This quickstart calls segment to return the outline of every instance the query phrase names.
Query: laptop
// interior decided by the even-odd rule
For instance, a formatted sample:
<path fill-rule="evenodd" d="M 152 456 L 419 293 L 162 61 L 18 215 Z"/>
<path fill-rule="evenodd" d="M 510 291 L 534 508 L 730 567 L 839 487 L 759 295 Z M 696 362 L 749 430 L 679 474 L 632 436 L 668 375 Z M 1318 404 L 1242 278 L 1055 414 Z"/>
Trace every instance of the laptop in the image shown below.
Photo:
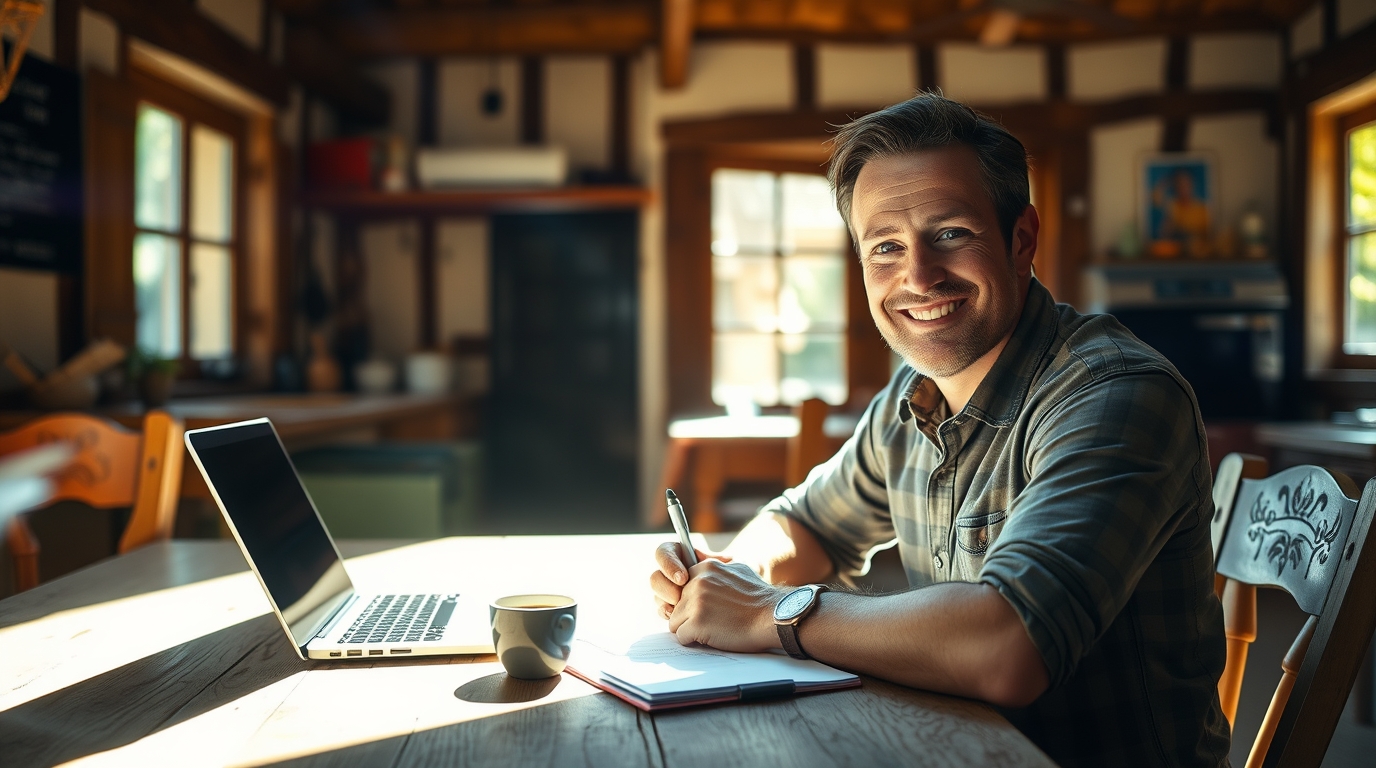
<path fill-rule="evenodd" d="M 356 591 L 338 551 L 270 421 L 264 418 L 185 432 L 185 443 L 252 570 L 258 578 L 285 632 L 302 659 L 375 659 L 379 657 L 494 653 L 487 608 L 450 589 L 435 593 L 371 594 Z"/>

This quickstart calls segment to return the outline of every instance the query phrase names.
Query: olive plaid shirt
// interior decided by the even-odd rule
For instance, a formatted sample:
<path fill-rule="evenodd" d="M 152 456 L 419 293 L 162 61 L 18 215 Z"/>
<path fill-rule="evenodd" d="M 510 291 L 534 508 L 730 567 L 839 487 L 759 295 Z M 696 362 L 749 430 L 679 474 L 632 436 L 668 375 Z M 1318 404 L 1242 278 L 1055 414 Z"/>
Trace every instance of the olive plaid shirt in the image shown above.
<path fill-rule="evenodd" d="M 1083 315 L 1056 303 L 1034 279 L 1019 323 L 1003 352 L 964 410 L 952 418 L 935 384 L 905 367 L 873 402 L 842 451 L 764 509 L 791 516 L 815 532 L 841 573 L 863 574 L 871 552 L 897 542 L 910 585 L 917 587 L 948 581 L 981 582 L 995 587 L 1015 608 L 1050 672 L 1051 687 L 1034 704 L 1003 713 L 1060 764 L 1090 766 L 1216 766 L 1228 763 L 1229 731 L 1215 692 L 1226 658 L 1221 606 L 1213 592 L 1210 477 L 1204 431 L 1192 391 L 1171 364 L 1108 316 Z"/>

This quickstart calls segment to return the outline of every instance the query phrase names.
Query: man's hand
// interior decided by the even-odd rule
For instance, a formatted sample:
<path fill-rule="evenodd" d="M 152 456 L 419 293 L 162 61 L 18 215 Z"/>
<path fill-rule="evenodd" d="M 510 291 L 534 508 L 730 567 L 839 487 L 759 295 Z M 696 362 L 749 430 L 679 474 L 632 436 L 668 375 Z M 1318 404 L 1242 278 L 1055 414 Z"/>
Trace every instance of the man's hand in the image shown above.
<path fill-rule="evenodd" d="M 660 615 L 664 618 L 668 619 L 681 598 L 682 587 L 689 581 L 688 567 L 681 558 L 680 547 L 678 543 L 670 541 L 662 544 L 656 549 L 655 555 L 657 570 L 652 573 L 650 581 Z M 722 562 L 732 562 L 731 556 L 719 553 L 695 549 L 695 553 L 700 564 L 709 560 L 718 560 Z"/>
<path fill-rule="evenodd" d="M 691 578 L 682 588 L 679 600 L 669 615 L 669 628 L 683 645 L 696 642 L 722 650 L 740 652 L 758 652 L 780 647 L 780 641 L 773 620 L 773 607 L 788 589 L 766 584 L 750 566 L 706 559 L 690 569 Z"/>
<path fill-rule="evenodd" d="M 765 583 L 751 566 L 732 562 L 731 556 L 695 549 L 699 563 L 690 569 L 682 562 L 678 543 L 666 542 L 658 547 L 655 554 L 658 568 L 651 576 L 651 585 L 661 615 L 670 621 L 669 627 L 683 644 L 698 642 L 724 650 L 752 652 L 778 646 L 777 632 L 773 629 L 772 610 L 783 591 Z"/>

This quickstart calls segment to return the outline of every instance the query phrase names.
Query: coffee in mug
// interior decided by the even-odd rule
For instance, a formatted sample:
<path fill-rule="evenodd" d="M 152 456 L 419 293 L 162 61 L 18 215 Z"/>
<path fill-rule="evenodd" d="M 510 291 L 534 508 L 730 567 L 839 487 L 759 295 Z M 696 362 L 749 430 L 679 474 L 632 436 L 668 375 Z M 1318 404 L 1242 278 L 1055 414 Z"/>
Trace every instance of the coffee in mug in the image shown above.
<path fill-rule="evenodd" d="M 522 679 L 541 679 L 560 674 L 567 665 L 576 624 L 577 602 L 570 597 L 548 594 L 529 594 L 499 598 L 489 605 L 494 645 L 499 661 L 510 676 Z"/>

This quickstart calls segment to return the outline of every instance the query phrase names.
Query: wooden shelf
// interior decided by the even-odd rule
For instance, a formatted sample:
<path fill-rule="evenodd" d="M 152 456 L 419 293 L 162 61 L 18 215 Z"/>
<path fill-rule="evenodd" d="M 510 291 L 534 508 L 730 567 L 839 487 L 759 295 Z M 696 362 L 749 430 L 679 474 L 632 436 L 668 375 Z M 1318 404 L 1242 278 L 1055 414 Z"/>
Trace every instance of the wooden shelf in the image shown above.
<path fill-rule="evenodd" d="M 550 188 L 502 188 L 462 190 L 420 190 L 392 193 L 370 190 L 319 190 L 307 192 L 302 201 L 307 207 L 366 216 L 401 216 L 435 214 L 478 214 L 508 212 L 545 212 L 637 208 L 647 205 L 654 199 L 651 191 L 645 187 L 620 185 L 578 186 Z"/>

